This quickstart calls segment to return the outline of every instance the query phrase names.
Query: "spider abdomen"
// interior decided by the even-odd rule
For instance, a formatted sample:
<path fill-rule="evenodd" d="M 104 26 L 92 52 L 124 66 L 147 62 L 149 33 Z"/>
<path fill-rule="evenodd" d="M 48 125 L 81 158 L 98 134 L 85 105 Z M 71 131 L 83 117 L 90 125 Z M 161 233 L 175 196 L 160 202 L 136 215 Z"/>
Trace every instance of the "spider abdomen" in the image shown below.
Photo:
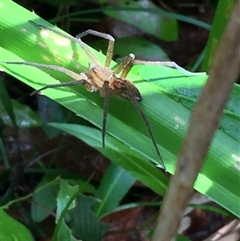
<path fill-rule="evenodd" d="M 122 78 L 115 78 L 115 80 L 113 82 L 113 89 L 118 89 L 120 90 L 118 94 L 120 97 L 126 100 L 130 101 L 133 99 L 139 102 L 141 102 L 143 99 L 140 92 L 136 86 L 130 81 L 126 79 Z"/>

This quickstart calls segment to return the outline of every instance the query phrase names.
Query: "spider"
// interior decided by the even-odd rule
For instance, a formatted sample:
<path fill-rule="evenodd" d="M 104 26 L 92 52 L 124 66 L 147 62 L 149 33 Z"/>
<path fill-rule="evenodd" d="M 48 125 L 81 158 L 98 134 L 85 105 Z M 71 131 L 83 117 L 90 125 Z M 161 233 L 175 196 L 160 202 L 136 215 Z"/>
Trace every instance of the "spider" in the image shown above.
<path fill-rule="evenodd" d="M 66 38 L 74 42 L 78 43 L 88 56 L 91 61 L 89 69 L 85 72 L 78 74 L 70 70 L 63 67 L 53 65 L 49 65 L 31 62 L 24 62 L 4 61 L 4 63 L 11 64 L 21 64 L 53 70 L 61 72 L 70 77 L 74 80 L 72 81 L 64 83 L 47 85 L 33 92 L 31 96 L 45 89 L 63 86 L 70 86 L 83 84 L 87 91 L 94 92 L 99 91 L 101 96 L 104 97 L 104 103 L 102 127 L 102 141 L 103 149 L 105 146 L 105 139 L 107 119 L 108 105 L 110 97 L 119 96 L 124 99 L 132 102 L 138 112 L 143 120 L 147 128 L 157 154 L 165 171 L 167 170 L 157 145 L 149 122 L 140 108 L 137 102 L 141 102 L 143 99 L 139 91 L 135 85 L 126 78 L 133 65 L 139 64 L 146 65 L 162 65 L 178 69 L 189 75 L 194 75 L 200 73 L 193 73 L 186 70 L 181 67 L 174 62 L 168 61 L 164 62 L 156 61 L 149 61 L 135 60 L 134 54 L 130 54 L 124 58 L 120 64 L 113 70 L 109 68 L 112 59 L 115 39 L 111 35 L 92 30 L 87 30 L 74 37 L 59 31 L 53 28 L 44 26 L 30 20 L 32 24 L 41 29 L 46 29 Z M 89 34 L 94 35 L 108 40 L 108 45 L 104 67 L 101 65 L 90 49 L 81 39 L 81 38 Z M 119 73 L 121 77 L 117 77 Z"/>

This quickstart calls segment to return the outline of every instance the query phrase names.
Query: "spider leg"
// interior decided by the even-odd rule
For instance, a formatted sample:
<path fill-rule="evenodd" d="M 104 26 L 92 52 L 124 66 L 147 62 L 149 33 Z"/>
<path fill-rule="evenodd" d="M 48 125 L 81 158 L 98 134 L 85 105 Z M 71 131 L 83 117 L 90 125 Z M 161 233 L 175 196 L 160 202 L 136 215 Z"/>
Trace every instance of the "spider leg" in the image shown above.
<path fill-rule="evenodd" d="M 71 86 L 80 84 L 84 84 L 86 86 L 90 85 L 87 80 L 84 74 L 77 74 L 72 71 L 67 69 L 63 67 L 52 65 L 41 64 L 32 62 L 24 62 L 6 61 L 1 61 L 2 63 L 11 64 L 21 64 L 35 67 L 40 68 L 52 70 L 60 72 L 65 74 L 73 79 L 74 79 L 74 81 L 63 83 L 46 85 L 39 89 L 35 91 L 30 94 L 31 96 L 43 90 L 48 88 L 52 88 L 64 86 Z"/>
<path fill-rule="evenodd" d="M 35 22 L 30 20 L 31 23 L 36 26 L 42 29 L 46 29 L 55 33 L 70 40 L 71 41 L 78 43 L 89 57 L 91 60 L 95 65 L 99 65 L 99 63 L 97 59 L 91 51 L 89 47 L 79 38 L 72 37 L 71 35 L 65 33 L 55 29 L 51 27 L 44 26 Z"/>
<path fill-rule="evenodd" d="M 85 80 L 73 80 L 75 81 L 65 82 L 67 83 L 52 84 L 44 86 L 41 88 L 34 91 L 29 95 L 32 96 L 41 91 L 49 88 L 53 88 L 67 86 L 72 86 L 82 84 L 84 84 Z"/>
<path fill-rule="evenodd" d="M 103 113 L 102 130 L 102 140 L 103 148 L 105 148 L 105 138 L 106 130 L 107 118 L 109 102 L 110 92 L 109 86 L 109 82 L 107 81 L 105 81 L 101 90 L 100 91 L 100 95 L 104 97 L 104 108 Z"/>
<path fill-rule="evenodd" d="M 31 66 L 39 68 L 47 69 L 57 71 L 65 74 L 73 79 L 79 79 L 79 74 L 77 74 L 74 72 L 63 67 L 58 66 L 54 65 L 41 64 L 32 62 L 28 62 L 22 61 L 23 62 L 11 61 L 1 61 L 1 63 L 12 64 L 16 64 L 21 65 L 19 64 Z"/>
<path fill-rule="evenodd" d="M 115 75 L 116 74 L 118 74 L 122 71 L 120 78 L 125 78 L 130 70 L 133 64 L 131 64 L 134 60 L 135 59 L 135 55 L 131 53 L 123 59 L 114 70 Z"/>
<path fill-rule="evenodd" d="M 165 171 L 167 171 L 167 170 L 162 157 L 159 150 L 154 136 L 153 133 L 151 126 L 148 120 L 140 108 L 137 102 L 130 91 L 129 92 L 129 96 L 132 96 L 131 99 L 131 101 L 139 114 L 141 117 L 143 121 L 146 126 L 148 131 L 153 144 L 158 156 Z M 122 91 L 119 89 L 113 89 L 112 91 L 111 89 L 109 96 L 111 97 L 119 95 L 119 91 L 120 92 Z M 104 109 L 105 111 L 105 108 Z"/>
<path fill-rule="evenodd" d="M 167 170 L 162 157 L 159 150 L 154 136 L 153 133 L 151 126 L 149 122 L 144 114 L 140 108 L 138 104 L 134 98 L 131 99 L 131 100 L 134 106 L 138 112 L 145 124 L 149 133 L 153 144 L 158 156 L 165 171 L 166 172 Z"/>
<path fill-rule="evenodd" d="M 110 64 L 112 59 L 113 54 L 114 44 L 115 40 L 111 35 L 100 32 L 93 30 L 89 29 L 77 35 L 76 38 L 81 38 L 89 34 L 97 36 L 108 40 L 109 41 L 108 46 L 107 52 L 106 52 L 105 67 L 109 67 Z"/>
<path fill-rule="evenodd" d="M 134 60 L 133 63 L 133 65 L 159 65 L 168 67 L 177 69 L 178 70 L 179 70 L 187 75 L 191 75 L 189 76 L 196 75 L 206 75 L 206 73 L 205 72 L 201 72 L 197 73 L 191 72 L 183 68 L 176 63 L 172 61 L 150 61 L 138 60 Z"/>
<path fill-rule="evenodd" d="M 135 60 L 135 56 L 133 54 L 129 54 L 128 56 L 124 58 L 124 59 L 117 67 L 114 71 L 117 74 L 121 72 L 122 70 L 121 77 L 122 78 L 126 78 L 131 69 L 134 65 L 159 65 L 174 68 L 179 70 L 187 75 L 191 75 L 189 76 L 196 75 L 205 75 L 206 73 L 204 72 L 194 73 L 186 70 L 174 62 L 172 61 L 149 61 L 139 60 Z"/>

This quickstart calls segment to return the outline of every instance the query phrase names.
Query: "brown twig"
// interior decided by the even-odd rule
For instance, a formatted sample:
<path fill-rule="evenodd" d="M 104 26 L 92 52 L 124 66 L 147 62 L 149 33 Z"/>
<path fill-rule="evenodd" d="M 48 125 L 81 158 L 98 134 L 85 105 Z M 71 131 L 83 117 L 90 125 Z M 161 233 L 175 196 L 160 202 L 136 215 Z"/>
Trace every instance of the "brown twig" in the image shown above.
<path fill-rule="evenodd" d="M 203 90 L 199 100 L 192 114 L 189 127 L 188 132 L 179 155 L 175 174 L 171 179 L 168 191 L 163 203 L 161 212 L 158 218 L 156 227 L 152 241 L 167 241 L 174 240 L 184 211 L 188 203 L 193 191 L 193 185 L 201 168 L 208 150 L 210 143 L 217 126 L 224 107 L 229 97 L 234 81 L 238 77 L 240 69 L 240 20 L 239 16 L 240 6 L 240 0 L 238 0 L 233 11 L 226 29 L 223 35 L 211 69 L 207 83 Z"/>

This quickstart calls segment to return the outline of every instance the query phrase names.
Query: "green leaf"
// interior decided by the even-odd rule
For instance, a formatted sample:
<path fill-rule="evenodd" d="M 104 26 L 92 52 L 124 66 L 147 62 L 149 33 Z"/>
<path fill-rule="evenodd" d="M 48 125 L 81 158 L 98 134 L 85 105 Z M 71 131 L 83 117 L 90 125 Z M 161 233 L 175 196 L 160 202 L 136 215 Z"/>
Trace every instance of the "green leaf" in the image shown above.
<path fill-rule="evenodd" d="M 30 232 L 24 225 L 10 217 L 1 207 L 0 209 L 0 220 L 1 234 L 1 239 L 5 241 L 32 241 L 34 240 L 33 237 Z"/>
<path fill-rule="evenodd" d="M 2 2 L 0 23 L 1 39 L 1 56 L 3 60 L 21 61 L 22 59 L 35 62 L 63 66 L 78 73 L 87 69 L 89 63 L 89 59 L 80 46 L 52 33 L 41 31 L 28 21 L 32 20 L 47 26 L 51 26 L 32 13 L 19 6 L 14 2 L 6 0 Z M 187 81 L 191 83 L 205 80 L 206 76 L 195 76 L 187 77 L 179 71 L 169 68 L 154 66 L 139 66 L 133 68 L 128 77 L 134 82 L 139 89 L 144 99 L 140 106 L 150 123 L 169 173 L 174 173 L 175 162 L 188 126 L 188 120 L 191 113 L 188 107 L 182 102 L 178 95 L 172 95 L 163 88 L 143 80 L 138 74 L 140 72 L 146 76 L 152 76 L 146 80 L 167 81 Z M 220 129 L 216 133 L 204 165 L 195 184 L 195 189 L 206 195 L 240 218 L 239 201 L 239 167 L 240 145 L 238 141 Z M 111 160 L 117 162 L 121 154 L 123 146 L 125 146 L 125 153 L 122 167 L 127 170 L 134 176 L 142 176 L 137 171 L 144 171 L 137 165 L 131 164 L 131 168 L 126 165 L 126 160 L 133 156 L 142 164 L 149 160 L 160 166 L 160 161 L 157 156 L 146 128 L 132 104 L 115 97 L 110 102 L 106 137 L 109 148 L 101 151 L 107 155 L 111 156 Z M 47 89 L 44 94 L 90 122 L 97 127 L 102 128 L 102 115 L 103 99 L 96 93 L 89 93 L 81 86 L 70 88 Z M 38 88 L 44 85 L 69 80 L 65 75 L 51 71 L 45 71 L 32 67 L 21 65 L 12 65 L 2 64 L 4 70 L 34 88 Z M 82 126 L 75 126 L 79 132 L 85 134 L 80 138 L 87 142 L 92 143 L 96 149 L 100 149 L 101 136 L 100 132 L 93 138 L 94 131 L 83 130 Z M 157 187 L 151 183 L 147 184 L 156 191 L 163 192 L 165 183 L 161 179 L 161 188 Z M 106 58 L 96 51 L 92 50 L 102 64 Z M 149 168 L 144 177 L 146 183 L 150 170 Z M 191 98 L 191 84 L 187 91 Z M 156 177 L 157 170 L 153 168 L 153 176 Z M 74 130 L 64 125 L 65 129 Z M 233 113 L 236 114 L 233 108 Z"/>
<path fill-rule="evenodd" d="M 57 225 L 55 229 L 54 234 L 56 237 L 54 236 L 53 235 L 53 240 L 57 240 L 57 237 L 56 239 L 57 236 L 59 240 L 74 241 L 80 240 L 72 236 L 72 234 L 71 230 L 67 225 L 64 218 L 60 221 L 60 216 L 63 215 L 65 216 L 67 214 L 67 210 L 65 210 L 66 207 L 71 198 L 75 195 L 78 190 L 78 186 L 76 185 L 73 186 L 69 185 L 69 180 L 67 180 L 61 179 L 60 186 L 60 188 L 57 199 L 57 208 L 56 219 Z M 58 231 L 56 234 L 56 229 L 58 229 Z"/>
<path fill-rule="evenodd" d="M 141 29 L 146 32 L 166 41 L 173 41 L 177 40 L 178 36 L 178 24 L 176 20 L 172 18 L 168 19 L 165 15 L 164 17 L 159 14 L 153 13 L 155 12 L 131 11 L 131 9 L 141 8 L 139 9 L 150 9 L 157 12 L 158 8 L 150 1 L 141 0 L 139 1 L 128 1 L 130 2 L 123 1 L 118 3 L 118 7 L 127 9 L 123 10 L 119 9 L 120 10 L 116 12 L 109 11 L 107 10 L 103 12 L 110 16 L 119 20 L 124 21 Z"/>
<path fill-rule="evenodd" d="M 214 55 L 218 47 L 218 44 L 225 29 L 225 27 L 231 15 L 232 10 L 237 0 L 219 0 L 217 6 L 217 8 L 215 12 L 214 19 L 211 31 L 209 36 L 204 59 L 203 58 L 202 69 L 204 71 L 209 71 L 211 65 L 214 57 Z"/>
<path fill-rule="evenodd" d="M 66 240 L 73 241 L 81 239 L 85 241 L 90 240 L 101 240 L 102 236 L 109 227 L 109 225 L 105 224 L 99 220 L 92 210 L 92 207 L 96 200 L 94 198 L 81 195 L 79 196 L 81 188 L 75 185 L 73 186 L 69 184 L 69 180 L 63 180 L 62 178 L 61 182 L 60 189 L 57 200 L 57 226 L 59 226 L 58 235 L 59 240 Z M 64 215 L 64 219 L 59 220 L 62 215 Z M 73 202 L 69 203 L 75 195 Z M 70 205 L 66 211 L 66 206 L 70 204 Z M 84 190 L 85 189 L 83 185 Z"/>
<path fill-rule="evenodd" d="M 124 57 L 128 55 L 130 53 L 134 53 L 136 59 L 153 60 L 165 60 L 163 61 L 169 60 L 167 55 L 158 45 L 151 42 L 142 38 L 136 37 L 125 37 L 121 38 L 118 38 L 116 42 L 115 43 L 114 51 L 114 55 Z M 106 40 L 99 39 L 91 43 L 91 46 L 103 52 L 103 50 L 106 51 L 108 43 L 107 44 Z"/>
<path fill-rule="evenodd" d="M 131 175 L 135 177 L 143 183 L 148 186 L 157 193 L 163 196 L 165 194 L 167 185 L 167 177 L 154 166 L 149 162 L 144 159 L 134 151 L 111 136 L 107 139 L 105 148 L 102 147 L 101 136 L 101 131 L 89 127 L 72 124 L 65 124 L 51 123 L 50 125 L 60 129 L 69 133 L 77 137 L 96 149 L 110 159 L 116 164 L 128 171 Z M 86 104 L 85 109 L 89 108 Z"/>
<path fill-rule="evenodd" d="M 34 193 L 33 198 L 33 202 L 31 206 L 31 211 L 32 217 L 36 222 L 40 222 L 42 221 L 50 215 L 50 211 L 53 211 L 56 207 L 56 196 L 59 189 L 59 185 L 55 183 L 53 183 L 53 184 L 44 188 L 40 191 Z M 37 190 L 48 183 L 52 181 L 55 177 L 53 177 L 49 175 L 45 175 L 39 183 L 35 189 L 36 190 Z"/>
<path fill-rule="evenodd" d="M 169 79 L 166 72 L 166 79 L 162 79 L 151 81 L 156 75 L 150 65 L 145 67 L 145 72 L 139 71 L 140 75 L 146 80 L 148 79 L 153 84 L 161 88 L 163 92 L 176 101 L 180 103 L 187 109 L 191 112 L 196 103 L 204 85 L 205 85 L 206 81 L 204 76 L 200 76 L 190 79 L 193 77 L 185 78 L 175 78 Z M 234 83 L 232 92 L 229 100 L 226 105 L 225 109 L 223 111 L 223 115 L 220 121 L 218 129 L 219 131 L 224 132 L 229 136 L 235 139 L 240 144 L 240 109 L 239 105 L 240 97 L 240 86 Z"/>
<path fill-rule="evenodd" d="M 13 108 L 13 106 L 10 97 L 4 84 L 3 80 L 1 80 L 0 85 L 1 94 L 0 97 L 2 105 L 1 103 L 0 106 L 2 111 L 3 111 L 4 108 L 5 112 L 6 113 L 7 113 L 9 120 L 10 124 L 11 123 L 14 128 L 17 134 L 18 128 L 15 115 Z M 2 120 L 4 121 L 4 116 L 2 116 Z M 5 114 L 5 118 L 6 120 L 6 116 Z M 0 113 L 4 113 L 3 112 L 0 112 Z"/>
<path fill-rule="evenodd" d="M 38 115 L 29 107 L 15 100 L 11 100 L 13 111 L 16 121 L 16 126 L 17 124 L 18 128 L 26 128 L 37 127 L 41 126 L 41 121 Z M 0 110 L 1 116 L 6 126 L 7 125 L 13 125 L 10 116 L 4 107 L 2 102 L 0 102 Z"/>
<path fill-rule="evenodd" d="M 95 209 L 98 217 L 110 212 L 111 212 L 117 207 L 119 203 L 129 190 L 136 180 L 131 174 L 123 169 L 119 166 L 112 163 L 110 165 L 105 173 L 97 190 L 96 189 L 95 197 L 99 198 L 101 201 L 100 203 L 96 205 Z"/>
<path fill-rule="evenodd" d="M 96 201 L 93 197 L 89 196 L 80 195 L 76 200 L 76 202 L 74 208 L 70 209 L 69 212 L 71 218 L 72 224 L 72 232 L 74 236 L 80 238 L 84 241 L 101 241 L 105 232 L 110 228 L 110 225 L 104 223 L 98 219 L 96 215 L 92 210 L 92 208 Z"/>
<path fill-rule="evenodd" d="M 47 125 L 48 122 L 66 122 L 66 119 L 63 113 L 63 109 L 61 105 L 54 101 L 50 99 L 45 96 L 41 95 L 39 95 L 37 99 L 38 103 L 38 112 L 41 118 L 42 122 L 42 127 L 46 135 L 50 140 L 60 134 L 58 130 L 54 128 Z"/>

